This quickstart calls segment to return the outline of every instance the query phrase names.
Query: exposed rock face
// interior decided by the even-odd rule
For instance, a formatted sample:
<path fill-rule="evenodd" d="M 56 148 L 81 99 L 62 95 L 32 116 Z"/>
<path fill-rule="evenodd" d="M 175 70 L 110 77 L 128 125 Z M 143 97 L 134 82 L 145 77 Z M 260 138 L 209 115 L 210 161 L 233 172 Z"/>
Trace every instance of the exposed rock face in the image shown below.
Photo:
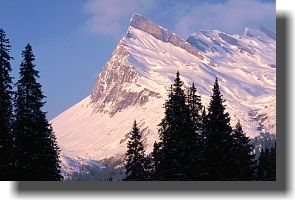
<path fill-rule="evenodd" d="M 146 103 L 150 97 L 155 97 L 159 98 L 161 97 L 159 93 L 150 90 L 144 87 L 141 91 L 136 92 L 125 89 L 131 86 L 136 83 L 138 75 L 131 66 L 128 66 L 126 61 L 128 58 L 129 54 L 127 50 L 124 45 L 120 43 L 115 51 L 113 52 L 112 57 L 109 62 L 108 61 L 103 70 L 97 78 L 96 85 L 91 95 L 91 100 L 94 105 L 95 111 L 100 112 L 108 113 L 112 116 L 116 113 L 121 111 L 126 108 L 137 104 L 142 105 Z"/>
<path fill-rule="evenodd" d="M 200 58 L 202 60 L 204 59 L 203 56 L 198 53 L 197 49 L 192 46 L 187 42 L 170 31 L 141 16 L 137 14 L 134 14 L 130 22 L 130 26 L 146 32 L 147 33 L 148 33 L 154 37 L 164 42 L 166 42 L 172 44 L 176 46 L 184 49 Z"/>
<path fill-rule="evenodd" d="M 268 36 L 274 40 L 276 40 L 276 33 L 275 33 L 269 29 L 264 26 L 260 26 L 260 30 Z"/>
<path fill-rule="evenodd" d="M 136 85 L 138 76 L 137 72 L 126 62 L 130 56 L 128 50 L 123 41 L 121 41 L 113 53 L 111 59 L 106 64 L 96 81 L 96 85 L 91 95 L 91 100 L 94 105 L 95 111 L 100 112 L 108 113 L 112 116 L 116 113 L 121 111 L 126 108 L 137 104 L 142 105 L 149 101 L 147 99 L 154 97 L 161 98 L 160 94 L 143 87 L 140 91 L 134 91 L 126 89 Z M 137 14 L 134 14 L 130 22 L 130 26 L 145 32 L 160 40 L 181 48 L 198 57 L 199 59 L 204 60 L 204 57 L 198 53 L 197 49 L 184 40 L 173 33 L 149 20 Z M 130 39 L 134 37 L 129 30 L 125 36 L 125 37 Z"/>
<path fill-rule="evenodd" d="M 245 36 L 251 37 L 255 38 L 264 43 L 267 44 L 271 42 L 276 41 L 276 33 L 269 29 L 264 26 L 260 26 L 259 30 L 255 30 L 247 28 L 245 30 Z"/>
<path fill-rule="evenodd" d="M 96 82 L 96 86 L 93 90 L 92 95 L 91 93 L 91 98 L 93 102 L 98 102 L 98 100 L 101 100 L 104 95 L 105 91 L 109 91 L 115 86 L 113 85 L 127 83 L 136 82 L 136 78 L 137 74 L 128 66 L 126 66 L 126 60 L 128 56 L 128 52 L 124 47 L 124 46 L 119 45 L 115 51 L 113 53 L 110 61 L 108 61 L 102 71 L 99 75 Z"/>
<path fill-rule="evenodd" d="M 250 37 L 263 42 L 266 46 L 274 41 L 275 41 L 276 35 L 275 33 L 261 25 L 260 30 L 253 30 L 246 28 L 245 35 L 232 35 L 221 32 L 216 30 L 208 31 L 201 31 L 188 37 L 187 42 L 197 49 L 203 53 L 208 57 L 211 57 L 206 53 L 211 53 L 216 54 L 216 56 L 220 55 L 225 56 L 233 56 L 239 52 L 247 54 L 252 57 L 261 50 L 257 50 L 257 47 L 252 43 L 254 42 L 250 43 L 244 42 L 248 39 L 245 37 Z"/>
<path fill-rule="evenodd" d="M 218 32 L 219 37 L 226 42 L 230 44 L 238 47 L 241 46 L 238 41 L 239 40 L 237 40 L 234 38 L 224 33 L 220 32 L 219 34 Z"/>
<path fill-rule="evenodd" d="M 189 39 L 188 37 L 187 42 L 194 46 L 199 50 L 203 52 L 206 52 L 206 48 L 202 46 L 202 44 L 206 46 L 207 47 L 209 46 L 201 40 L 191 36 L 189 36 Z"/>

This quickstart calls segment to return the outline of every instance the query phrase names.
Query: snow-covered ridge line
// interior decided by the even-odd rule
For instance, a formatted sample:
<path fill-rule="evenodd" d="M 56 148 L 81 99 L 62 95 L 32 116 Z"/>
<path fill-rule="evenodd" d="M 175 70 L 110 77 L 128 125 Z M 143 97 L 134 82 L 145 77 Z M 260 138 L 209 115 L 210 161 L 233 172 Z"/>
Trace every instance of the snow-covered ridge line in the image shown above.
<path fill-rule="evenodd" d="M 202 60 L 205 58 L 200 54 L 199 54 L 197 49 L 196 49 L 183 39 L 178 36 L 170 31 L 166 29 L 146 18 L 138 14 L 134 14 L 131 19 L 130 22 L 130 26 L 143 31 L 164 42 L 166 42 L 186 50 L 190 53 L 198 57 Z M 127 36 L 127 38 L 130 33 L 128 30 Z"/>
<path fill-rule="evenodd" d="M 275 96 L 276 86 L 276 67 L 275 56 L 276 42 L 262 31 L 254 29 L 247 29 L 244 35 L 229 34 L 216 30 L 201 31 L 192 35 L 191 45 L 199 49 L 198 53 L 203 55 L 204 61 L 185 49 L 169 42 L 169 35 L 173 33 L 138 15 L 133 17 L 130 23 L 135 26 L 130 26 L 126 35 L 121 39 L 109 60 L 105 65 L 98 77 L 92 94 L 52 120 L 52 124 L 63 154 L 71 159 L 63 159 L 63 165 L 66 172 L 77 169 L 75 164 L 80 162 L 85 163 L 82 159 L 89 160 L 100 160 L 112 157 L 122 157 L 126 151 L 128 136 L 132 123 L 136 119 L 143 136 L 146 153 L 152 152 L 154 142 L 158 140 L 158 126 L 164 114 L 164 105 L 167 94 L 166 87 L 173 83 L 176 71 L 179 70 L 186 89 L 194 81 L 198 92 L 202 99 L 202 104 L 206 106 L 209 104 L 213 81 L 218 77 L 222 94 L 226 100 L 227 110 L 231 117 L 232 126 L 239 120 L 243 125 L 243 129 L 248 136 L 253 137 L 266 133 L 275 134 L 276 130 Z M 167 38 L 163 37 L 168 33 Z M 179 41 L 184 42 L 180 37 Z"/>

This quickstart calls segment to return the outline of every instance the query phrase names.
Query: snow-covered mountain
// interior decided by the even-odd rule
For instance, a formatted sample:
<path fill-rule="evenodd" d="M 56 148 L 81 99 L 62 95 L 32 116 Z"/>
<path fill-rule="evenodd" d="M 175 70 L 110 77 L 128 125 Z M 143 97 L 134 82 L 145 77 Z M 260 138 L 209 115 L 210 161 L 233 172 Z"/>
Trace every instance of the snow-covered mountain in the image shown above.
<path fill-rule="evenodd" d="M 257 30 L 247 28 L 244 35 L 231 35 L 216 30 L 194 33 L 185 41 L 172 32 L 137 14 L 133 14 L 127 33 L 119 42 L 111 57 L 99 75 L 92 93 L 83 100 L 61 114 L 51 121 L 64 157 L 63 161 L 67 167 L 69 158 L 78 158 L 99 160 L 113 156 L 122 156 L 126 151 L 127 135 L 131 128 L 133 121 L 137 120 L 144 139 L 147 153 L 151 151 L 154 141 L 158 139 L 157 126 L 162 118 L 164 112 L 163 105 L 167 96 L 167 88 L 173 81 L 178 69 L 186 87 L 190 86 L 194 82 L 204 105 L 208 105 L 215 77 L 218 76 L 222 94 L 226 100 L 227 110 L 230 114 L 232 126 L 240 119 L 246 133 L 250 136 L 257 136 L 261 132 L 276 133 L 276 110 L 276 53 L 276 34 L 264 26 Z"/>

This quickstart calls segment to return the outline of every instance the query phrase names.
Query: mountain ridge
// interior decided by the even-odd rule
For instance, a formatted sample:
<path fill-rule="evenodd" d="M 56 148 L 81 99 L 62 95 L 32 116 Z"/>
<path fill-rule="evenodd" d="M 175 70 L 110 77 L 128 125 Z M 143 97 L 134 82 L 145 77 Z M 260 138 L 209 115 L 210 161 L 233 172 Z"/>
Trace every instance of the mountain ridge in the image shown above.
<path fill-rule="evenodd" d="M 144 17 L 138 14 L 134 14 L 131 19 L 130 22 L 130 26 L 143 31 L 153 36 L 157 39 L 161 40 L 161 41 L 169 43 L 181 48 L 182 48 L 188 51 L 188 52 L 197 56 L 201 59 L 203 59 L 203 56 L 199 54 L 197 50 L 190 45 L 190 44 L 180 37 L 176 35 L 176 34 Z M 128 31 L 127 35 L 128 37 L 128 33 L 131 34 Z"/>
<path fill-rule="evenodd" d="M 226 100 L 227 110 L 232 118 L 231 125 L 240 120 L 246 133 L 252 137 L 267 132 L 275 134 L 275 76 L 276 68 L 268 66 L 275 60 L 275 41 L 260 35 L 260 38 L 245 35 L 222 35 L 220 31 L 209 31 L 191 34 L 207 52 L 198 50 L 194 43 L 185 42 L 201 55 L 202 59 L 181 46 L 170 43 L 166 36 L 164 41 L 151 34 L 147 27 L 157 25 L 149 20 L 143 30 L 130 25 L 125 36 L 120 40 L 111 57 L 98 76 L 92 93 L 87 97 L 55 118 L 51 121 L 63 154 L 68 157 L 98 160 L 110 157 L 124 155 L 126 148 L 126 144 L 133 120 L 137 120 L 145 142 L 146 152 L 151 152 L 154 141 L 158 140 L 157 127 L 164 113 L 163 105 L 167 95 L 167 88 L 173 81 L 177 70 L 179 70 L 185 87 L 189 87 L 194 80 L 198 93 L 202 98 L 202 103 L 207 106 L 210 99 L 212 85 L 217 75 L 220 81 L 221 91 Z M 241 50 L 235 41 L 242 46 L 250 48 L 253 54 Z M 133 17 L 130 24 L 134 24 L 139 19 L 145 21 L 142 16 Z M 263 34 L 260 30 L 250 31 L 254 34 Z M 267 47 L 266 54 L 260 52 Z M 165 28 L 159 26 L 161 30 Z"/>

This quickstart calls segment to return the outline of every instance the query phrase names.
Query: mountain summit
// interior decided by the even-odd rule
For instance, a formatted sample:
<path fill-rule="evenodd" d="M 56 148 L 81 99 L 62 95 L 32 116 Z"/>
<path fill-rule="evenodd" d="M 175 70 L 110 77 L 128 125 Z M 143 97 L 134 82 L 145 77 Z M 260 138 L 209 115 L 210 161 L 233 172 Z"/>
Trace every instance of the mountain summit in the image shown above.
<path fill-rule="evenodd" d="M 188 51 L 188 52 L 197 56 L 201 59 L 202 59 L 202 57 L 195 48 L 194 48 L 187 42 L 175 34 L 168 30 L 162 27 L 148 19 L 138 14 L 134 14 L 130 21 L 130 26 L 135 28 L 136 29 L 143 31 L 151 35 L 157 39 L 162 41 L 184 49 Z M 129 32 L 128 31 L 127 35 L 131 33 Z"/>
<path fill-rule="evenodd" d="M 98 76 L 92 93 L 84 99 L 52 120 L 52 124 L 63 153 L 67 158 L 65 162 L 71 158 L 79 157 L 85 159 L 92 159 L 97 160 L 112 157 L 122 157 L 126 151 L 126 144 L 133 121 L 136 120 L 141 130 L 147 152 L 151 152 L 154 141 L 158 139 L 157 127 L 161 120 L 164 112 L 163 105 L 167 96 L 167 88 L 173 82 L 177 69 L 179 72 L 186 88 L 194 82 L 198 92 L 202 98 L 202 103 L 207 107 L 211 93 L 214 80 L 218 76 L 222 94 L 226 100 L 227 110 L 230 114 L 233 126 L 239 119 L 247 135 L 253 137 L 265 132 L 275 134 L 276 80 L 275 49 L 276 50 L 274 35 L 262 28 L 263 30 L 248 29 L 244 35 L 232 35 L 215 30 L 206 30 L 192 34 L 186 41 L 172 32 L 135 13 L 130 21 L 130 25 L 125 36 L 120 40 L 111 57 Z"/>

